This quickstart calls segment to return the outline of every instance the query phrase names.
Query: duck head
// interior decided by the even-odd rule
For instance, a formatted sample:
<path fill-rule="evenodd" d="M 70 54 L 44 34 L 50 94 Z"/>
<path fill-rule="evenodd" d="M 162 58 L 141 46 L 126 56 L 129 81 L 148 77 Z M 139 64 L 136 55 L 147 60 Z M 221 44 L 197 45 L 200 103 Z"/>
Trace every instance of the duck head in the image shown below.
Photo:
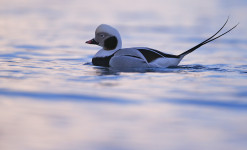
<path fill-rule="evenodd" d="M 121 49 L 122 45 L 121 38 L 119 32 L 114 28 L 110 26 L 105 24 L 100 24 L 96 29 L 95 33 L 95 37 L 92 39 L 88 41 L 85 42 L 88 44 L 93 44 L 101 46 L 104 50 L 110 51 L 112 50 Z"/>

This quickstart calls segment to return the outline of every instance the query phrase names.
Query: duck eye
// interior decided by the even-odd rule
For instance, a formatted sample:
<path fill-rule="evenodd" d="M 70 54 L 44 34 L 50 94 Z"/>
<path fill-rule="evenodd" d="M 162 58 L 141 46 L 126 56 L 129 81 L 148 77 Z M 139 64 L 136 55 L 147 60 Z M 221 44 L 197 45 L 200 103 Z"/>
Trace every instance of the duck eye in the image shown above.
<path fill-rule="evenodd" d="M 100 34 L 100 37 L 103 38 L 104 38 L 104 34 Z"/>

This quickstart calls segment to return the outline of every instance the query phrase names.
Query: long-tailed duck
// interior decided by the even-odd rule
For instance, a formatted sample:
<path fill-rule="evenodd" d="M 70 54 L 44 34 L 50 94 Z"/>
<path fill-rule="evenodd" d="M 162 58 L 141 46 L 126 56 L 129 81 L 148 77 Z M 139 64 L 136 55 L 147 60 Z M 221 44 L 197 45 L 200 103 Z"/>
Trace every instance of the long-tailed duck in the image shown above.
<path fill-rule="evenodd" d="M 98 45 L 102 47 L 95 55 L 92 60 L 93 65 L 99 66 L 119 68 L 137 68 L 160 67 L 170 67 L 177 66 L 184 57 L 185 56 L 190 53 L 197 49 L 203 45 L 208 43 L 224 35 L 234 29 L 238 24 L 233 27 L 227 31 L 220 35 L 216 36 L 225 26 L 227 24 L 229 17 L 224 24 L 214 35 L 188 50 L 178 55 L 167 54 L 157 50 L 145 47 L 122 48 L 122 43 L 120 35 L 118 31 L 114 28 L 106 24 L 102 24 L 98 26 L 95 32 L 95 36 L 93 39 L 86 42 L 88 44 L 94 44 Z"/>

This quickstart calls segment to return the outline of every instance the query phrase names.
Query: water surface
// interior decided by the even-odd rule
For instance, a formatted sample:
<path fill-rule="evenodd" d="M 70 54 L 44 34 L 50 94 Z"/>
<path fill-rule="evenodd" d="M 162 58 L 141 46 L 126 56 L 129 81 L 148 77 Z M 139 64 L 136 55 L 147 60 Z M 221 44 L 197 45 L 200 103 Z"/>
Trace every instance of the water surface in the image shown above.
<path fill-rule="evenodd" d="M 150 149 L 161 150 L 165 149 L 176 150 L 196 150 L 221 149 L 230 150 L 234 149 L 243 150 L 247 148 L 247 132 L 246 128 L 247 118 L 247 30 L 245 13 L 247 8 L 247 1 L 209 0 L 204 2 L 192 0 L 165 0 L 143 1 L 135 0 L 115 1 L 111 0 L 103 1 L 96 0 L 92 1 L 73 0 L 69 1 L 58 0 L 50 1 L 46 0 L 18 1 L 1 1 L 0 10 L 0 149 L 9 150 L 79 150 L 83 149 L 92 150 L 129 150 Z M 120 71 L 90 65 L 91 59 L 100 47 L 86 45 L 85 41 L 93 38 L 95 28 L 102 23 L 110 24 L 118 28 L 121 33 L 124 47 L 146 46 L 173 54 L 179 54 L 214 34 L 224 23 L 230 14 L 228 29 L 240 22 L 239 26 L 230 33 L 186 56 L 177 68 L 155 68 L 127 71 Z"/>

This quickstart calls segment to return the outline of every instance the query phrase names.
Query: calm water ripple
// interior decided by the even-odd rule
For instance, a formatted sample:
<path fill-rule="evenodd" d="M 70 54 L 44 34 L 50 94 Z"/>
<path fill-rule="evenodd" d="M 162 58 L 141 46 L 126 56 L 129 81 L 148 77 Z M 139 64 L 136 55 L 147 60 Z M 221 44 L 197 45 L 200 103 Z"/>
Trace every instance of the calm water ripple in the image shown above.
<path fill-rule="evenodd" d="M 247 149 L 247 46 L 247 20 L 245 15 L 247 4 L 245 0 L 232 1 L 228 0 L 189 1 L 177 0 L 156 0 L 150 1 L 132 0 L 118 1 L 108 0 L 103 3 L 99 0 L 90 1 L 78 0 L 56 0 L 52 1 L 44 0 L 14 0 L 10 1 L 2 1 L 0 7 L 0 149 L 7 150 L 110 150 L 161 150 L 165 149 L 174 150 L 216 150 L 220 149 L 229 150 L 235 149 L 240 150 Z M 93 66 L 91 60 L 100 47 L 86 45 L 85 41 L 93 37 L 95 28 L 100 24 L 105 23 L 115 26 L 121 33 L 124 47 L 147 46 L 167 53 L 178 54 L 192 47 L 216 32 L 230 13 L 230 19 L 226 29 L 240 22 L 239 26 L 230 33 L 215 41 L 202 47 L 185 58 L 178 67 L 166 68 L 154 68 L 119 70 L 109 68 Z"/>

